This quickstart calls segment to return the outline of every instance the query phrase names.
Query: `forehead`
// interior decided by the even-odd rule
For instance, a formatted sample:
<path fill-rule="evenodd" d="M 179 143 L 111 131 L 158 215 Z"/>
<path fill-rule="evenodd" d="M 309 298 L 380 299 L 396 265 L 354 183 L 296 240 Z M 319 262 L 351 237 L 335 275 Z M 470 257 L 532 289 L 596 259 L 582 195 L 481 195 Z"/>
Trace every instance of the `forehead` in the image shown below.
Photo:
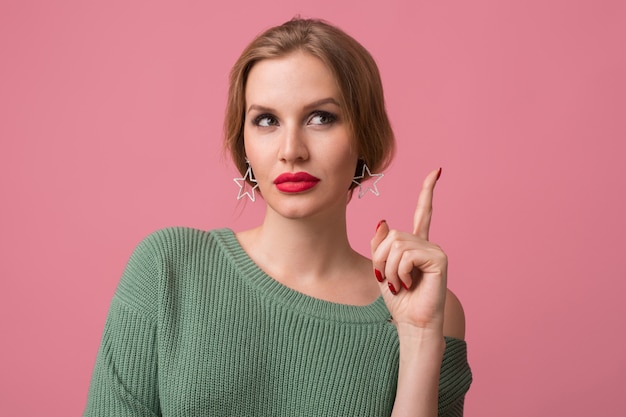
<path fill-rule="evenodd" d="M 248 75 L 245 93 L 247 107 L 253 104 L 270 106 L 285 105 L 300 105 L 326 98 L 333 98 L 340 103 L 340 92 L 337 81 L 328 67 L 319 59 L 305 52 L 297 51 L 281 57 L 261 60 L 254 65 Z"/>

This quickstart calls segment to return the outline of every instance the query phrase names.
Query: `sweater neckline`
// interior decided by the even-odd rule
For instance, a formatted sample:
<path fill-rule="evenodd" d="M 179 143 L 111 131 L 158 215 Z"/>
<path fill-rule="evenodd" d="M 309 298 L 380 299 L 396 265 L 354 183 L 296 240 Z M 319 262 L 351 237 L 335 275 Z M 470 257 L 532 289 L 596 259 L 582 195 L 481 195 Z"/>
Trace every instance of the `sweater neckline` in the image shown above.
<path fill-rule="evenodd" d="M 290 288 L 279 282 L 268 275 L 252 260 L 244 250 L 237 239 L 235 234 L 230 228 L 214 229 L 211 233 L 215 236 L 234 266 L 239 272 L 244 280 L 267 298 L 285 307 L 307 315 L 330 321 L 366 324 L 376 324 L 387 323 L 390 318 L 390 314 L 381 295 L 369 305 L 361 306 L 337 303 L 313 297 Z"/>

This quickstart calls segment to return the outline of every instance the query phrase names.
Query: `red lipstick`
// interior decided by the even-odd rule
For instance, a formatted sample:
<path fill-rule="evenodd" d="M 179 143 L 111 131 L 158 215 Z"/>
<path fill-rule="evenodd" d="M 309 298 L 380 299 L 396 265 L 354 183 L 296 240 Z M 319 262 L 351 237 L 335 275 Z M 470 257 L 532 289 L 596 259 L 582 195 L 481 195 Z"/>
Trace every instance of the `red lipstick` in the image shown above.
<path fill-rule="evenodd" d="M 294 173 L 284 173 L 275 178 L 274 183 L 279 191 L 290 193 L 297 193 L 306 191 L 314 187 L 320 180 L 320 179 L 305 172 L 298 172 Z"/>

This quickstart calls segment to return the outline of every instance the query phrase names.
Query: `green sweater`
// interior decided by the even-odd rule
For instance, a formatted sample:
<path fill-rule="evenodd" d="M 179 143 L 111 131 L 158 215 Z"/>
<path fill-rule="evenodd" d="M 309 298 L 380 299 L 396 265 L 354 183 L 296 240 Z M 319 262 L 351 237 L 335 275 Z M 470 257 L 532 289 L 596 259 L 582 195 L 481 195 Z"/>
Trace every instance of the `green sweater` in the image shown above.
<path fill-rule="evenodd" d="M 254 416 L 389 416 L 392 410 L 397 382 L 399 345 L 396 331 L 382 297 L 367 306 L 342 305 L 313 298 L 288 288 L 269 277 L 255 265 L 242 249 L 231 230 L 224 229 L 207 232 L 184 228 L 171 228 L 154 233 L 142 241 L 131 257 L 112 301 L 91 382 L 85 416 Z M 446 348 L 442 365 L 439 394 L 439 416 L 462 416 L 463 400 L 472 379 L 466 356 L 466 342 L 446 337 Z"/>

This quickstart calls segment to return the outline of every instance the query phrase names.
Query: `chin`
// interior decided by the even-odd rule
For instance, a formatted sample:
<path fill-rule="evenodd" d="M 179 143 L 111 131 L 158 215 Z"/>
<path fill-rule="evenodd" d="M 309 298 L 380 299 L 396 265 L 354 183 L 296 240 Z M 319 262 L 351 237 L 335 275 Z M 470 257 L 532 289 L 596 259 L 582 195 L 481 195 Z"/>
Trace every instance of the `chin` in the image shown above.
<path fill-rule="evenodd" d="M 286 196 L 289 198 L 270 202 L 266 201 L 269 207 L 280 216 L 291 220 L 306 219 L 310 219 L 317 216 L 321 216 L 332 215 L 333 212 L 338 213 L 343 207 L 342 215 L 345 215 L 345 201 L 340 202 L 343 204 L 337 204 L 337 200 L 323 200 L 314 195 L 301 195 L 299 196 Z"/>
<path fill-rule="evenodd" d="M 273 210 L 279 215 L 284 218 L 292 220 L 306 219 L 316 215 L 316 214 L 320 214 L 321 211 L 318 207 L 317 209 L 309 206 L 307 207 L 298 207 L 294 205 L 292 206 L 273 207 Z"/>

